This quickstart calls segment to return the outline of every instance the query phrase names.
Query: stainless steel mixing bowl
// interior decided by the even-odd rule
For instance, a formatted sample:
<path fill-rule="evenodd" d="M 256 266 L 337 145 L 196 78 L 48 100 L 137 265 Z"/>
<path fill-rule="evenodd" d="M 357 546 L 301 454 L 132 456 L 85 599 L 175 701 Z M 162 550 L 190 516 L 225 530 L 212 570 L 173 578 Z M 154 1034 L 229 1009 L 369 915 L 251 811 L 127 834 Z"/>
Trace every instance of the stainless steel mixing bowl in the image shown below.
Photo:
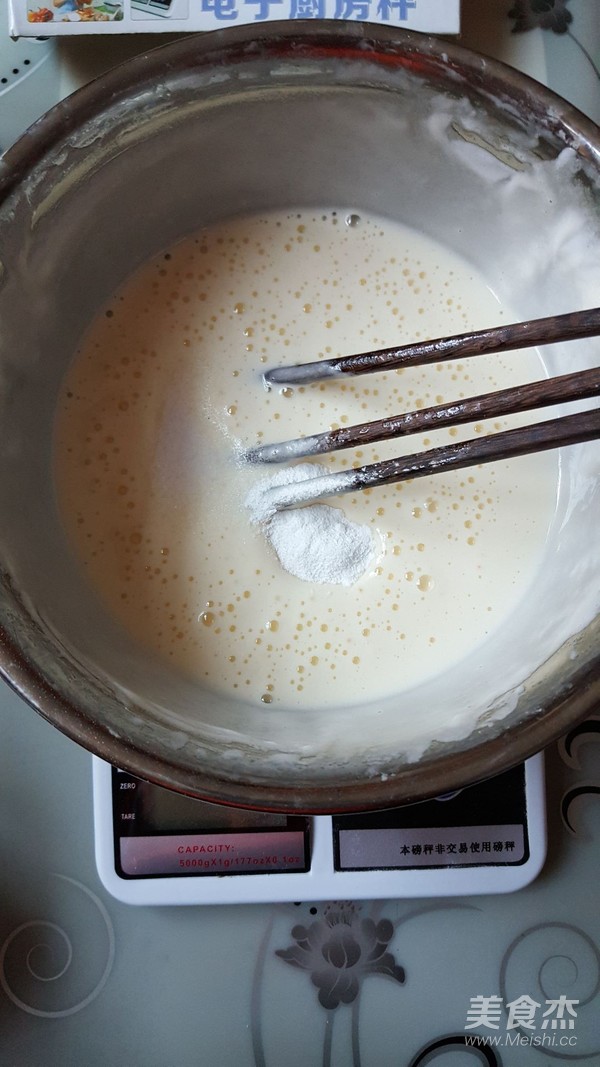
<path fill-rule="evenodd" d="M 544 747 L 592 709 L 600 694 L 598 639 L 598 446 L 577 446 L 562 468 L 563 499 L 547 551 L 547 570 L 513 618 L 463 665 L 413 692 L 382 703 L 297 713 L 223 700 L 180 677 L 117 629 L 82 578 L 62 531 L 52 484 L 52 433 L 57 392 L 83 331 L 116 286 L 141 263 L 179 238 L 220 218 L 273 208 L 346 205 L 409 222 L 490 271 L 499 286 L 508 284 L 522 317 L 582 306 L 599 275 L 600 132 L 568 104 L 517 72 L 446 41 L 358 23 L 291 23 L 235 28 L 181 40 L 126 63 L 67 99 L 33 126 L 0 163 L 0 667 L 8 682 L 47 719 L 82 745 L 134 774 L 191 795 L 247 807 L 314 812 L 373 809 L 416 801 L 493 775 Z M 447 729 L 428 735 L 427 710 L 437 703 L 447 713 Z M 591 343 L 577 342 L 569 365 L 593 360 Z M 423 734 L 407 746 L 404 724 L 410 721 Z M 564 369 L 564 352 L 548 358 Z"/>

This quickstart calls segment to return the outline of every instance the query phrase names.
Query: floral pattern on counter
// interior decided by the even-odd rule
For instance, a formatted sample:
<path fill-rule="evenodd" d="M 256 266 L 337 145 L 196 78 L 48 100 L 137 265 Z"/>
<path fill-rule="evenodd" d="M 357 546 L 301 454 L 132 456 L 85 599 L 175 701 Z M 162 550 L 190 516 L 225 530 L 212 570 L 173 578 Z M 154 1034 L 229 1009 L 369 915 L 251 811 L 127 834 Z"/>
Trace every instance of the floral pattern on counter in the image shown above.
<path fill-rule="evenodd" d="M 394 926 L 389 919 L 375 920 L 361 917 L 359 908 L 352 902 L 326 905 L 323 917 L 309 926 L 295 925 L 290 933 L 296 944 L 288 948 L 276 950 L 275 954 L 291 965 L 309 971 L 311 982 L 319 989 L 318 1000 L 324 1009 L 333 1010 L 343 1004 L 350 1004 L 358 995 L 362 980 L 368 975 L 378 974 L 387 976 L 402 984 L 405 980 L 405 971 L 396 961 L 388 946 L 394 935 Z"/>
<path fill-rule="evenodd" d="M 561 815 L 564 826 L 574 836 L 586 837 L 580 818 L 584 807 L 583 799 L 589 797 L 600 796 L 600 779 L 596 780 L 582 780 L 564 792 L 561 801 Z M 559 743 L 559 754 L 566 765 L 576 771 L 580 771 L 579 749 L 586 743 L 595 741 L 600 744 L 600 717 L 593 716 L 571 730 Z"/>
<path fill-rule="evenodd" d="M 513 33 L 521 33 L 538 28 L 549 30 L 558 35 L 567 34 L 574 42 L 594 71 L 600 81 L 600 70 L 590 53 L 570 28 L 574 20 L 573 12 L 567 7 L 569 0 L 516 0 L 513 7 L 508 11 L 508 17 L 514 20 Z"/>
<path fill-rule="evenodd" d="M 324 1010 L 322 1036 L 319 1052 L 318 1067 L 329 1067 L 344 1063 L 335 1052 L 335 1038 L 339 1047 L 347 1047 L 351 1055 L 346 1067 L 366 1067 L 367 1062 L 372 1062 L 368 1048 L 366 1060 L 363 1054 L 366 1045 L 361 1026 L 361 1001 L 373 976 L 383 976 L 399 986 L 406 984 L 407 974 L 390 948 L 400 927 L 433 914 L 450 910 L 468 913 L 480 910 L 462 901 L 428 903 L 421 905 L 407 902 L 399 918 L 382 917 L 381 912 L 386 902 L 365 902 L 339 901 L 309 907 L 308 914 L 315 919 L 309 924 L 293 924 L 290 934 L 295 943 L 287 948 L 274 948 L 273 956 L 308 974 L 311 982 L 319 990 L 318 1002 Z M 251 1009 L 251 1028 L 255 1067 L 277 1067 L 267 1056 L 261 1007 L 266 999 L 263 988 L 270 957 L 270 945 L 275 940 L 274 921 L 272 916 L 266 928 L 254 975 Z M 422 1048 L 414 1065 L 428 1063 L 434 1052 L 429 1046 Z M 482 1058 L 477 1049 L 472 1049 L 476 1061 L 495 1067 L 502 1067 L 498 1058 Z M 448 1042 L 454 1047 L 458 1040 L 458 1035 L 446 1035 L 436 1040 L 436 1050 Z M 307 1065 L 314 1062 L 307 1057 Z"/>
<path fill-rule="evenodd" d="M 508 13 L 508 17 L 516 21 L 512 32 L 522 32 L 536 28 L 549 29 L 556 33 L 566 33 L 573 20 L 572 12 L 567 8 L 568 0 L 516 0 L 515 4 Z"/>
<path fill-rule="evenodd" d="M 500 991 L 506 1004 L 527 989 L 527 995 L 540 1004 L 565 995 L 565 989 L 576 1007 L 576 1044 L 561 1047 L 547 1046 L 539 1049 L 548 1057 L 561 1060 L 575 1060 L 596 1065 L 600 1056 L 600 1043 L 597 1024 L 599 1007 L 600 983 L 600 951 L 594 941 L 585 931 L 570 923 L 549 921 L 534 925 L 522 931 L 508 947 L 501 962 L 500 975 Z M 516 1030 L 526 1039 L 527 1031 L 520 1026 Z"/>
<path fill-rule="evenodd" d="M 84 904 L 92 902 L 106 942 L 104 967 L 99 977 L 89 989 L 89 980 L 74 964 L 75 957 L 71 937 L 63 926 L 51 921 L 36 919 L 21 923 L 6 938 L 0 949 L 0 987 L 15 1006 L 29 1015 L 50 1019 L 64 1018 L 80 1012 L 99 996 L 107 982 L 113 967 L 115 951 L 115 939 L 113 926 L 107 910 L 100 898 L 81 882 L 62 874 L 55 874 L 56 878 L 80 891 Z M 84 950 L 80 948 L 79 956 L 85 971 L 90 952 L 90 917 L 85 915 L 80 925 L 85 927 L 87 943 Z M 75 911 L 69 897 L 69 923 L 72 924 Z M 85 995 L 81 995 L 85 980 L 89 990 Z M 63 999 L 67 1000 L 66 1006 L 58 1006 Z"/>

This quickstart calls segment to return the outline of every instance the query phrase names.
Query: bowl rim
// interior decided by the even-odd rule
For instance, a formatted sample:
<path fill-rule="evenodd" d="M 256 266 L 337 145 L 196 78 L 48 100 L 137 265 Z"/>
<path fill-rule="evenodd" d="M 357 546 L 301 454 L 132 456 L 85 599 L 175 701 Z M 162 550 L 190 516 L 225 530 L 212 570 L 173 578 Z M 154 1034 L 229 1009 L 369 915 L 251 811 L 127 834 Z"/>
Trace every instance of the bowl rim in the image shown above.
<path fill-rule="evenodd" d="M 103 109 L 108 101 L 111 107 L 145 84 L 157 85 L 157 75 L 189 69 L 190 59 L 199 67 L 257 59 L 257 55 L 282 59 L 292 53 L 295 59 L 330 56 L 340 59 L 367 59 L 389 66 L 408 66 L 424 75 L 442 68 L 468 72 L 479 95 L 527 101 L 527 113 L 534 117 L 547 117 L 549 130 L 565 130 L 583 153 L 588 152 L 600 167 L 600 128 L 586 115 L 552 90 L 528 75 L 495 58 L 489 57 L 449 39 L 414 31 L 365 22 L 314 19 L 273 21 L 266 24 L 247 24 L 191 34 L 180 40 L 164 43 L 122 62 L 75 91 L 44 114 L 5 152 L 0 169 L 0 205 L 22 179 L 27 170 L 38 163 L 44 152 Z"/>

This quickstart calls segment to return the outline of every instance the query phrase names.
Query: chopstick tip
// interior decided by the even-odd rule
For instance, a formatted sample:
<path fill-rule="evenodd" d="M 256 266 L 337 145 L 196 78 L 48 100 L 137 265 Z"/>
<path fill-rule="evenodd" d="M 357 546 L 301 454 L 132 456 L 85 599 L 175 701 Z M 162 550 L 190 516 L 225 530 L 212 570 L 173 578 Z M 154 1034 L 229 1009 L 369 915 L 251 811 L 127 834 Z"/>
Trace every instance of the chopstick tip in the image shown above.
<path fill-rule="evenodd" d="M 325 360 L 287 366 L 279 366 L 268 369 L 263 373 L 262 378 L 264 385 L 268 389 L 273 385 L 282 385 L 287 386 L 307 384 L 335 377 L 340 373 L 334 360 Z"/>

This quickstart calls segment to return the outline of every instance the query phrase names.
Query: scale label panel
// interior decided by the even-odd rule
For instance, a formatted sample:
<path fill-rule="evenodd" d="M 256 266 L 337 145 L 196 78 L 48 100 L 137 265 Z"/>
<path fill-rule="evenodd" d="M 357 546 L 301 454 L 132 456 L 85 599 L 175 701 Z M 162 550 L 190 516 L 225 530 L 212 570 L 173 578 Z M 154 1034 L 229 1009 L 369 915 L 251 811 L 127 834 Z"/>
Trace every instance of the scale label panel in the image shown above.
<path fill-rule="evenodd" d="M 385 812 L 333 817 L 335 869 L 341 871 L 380 869 L 431 869 L 458 866 L 520 865 L 529 858 L 525 765 L 520 765 L 496 778 L 433 800 Z"/>
<path fill-rule="evenodd" d="M 510 855 L 512 863 L 521 863 L 525 857 L 524 826 L 509 824 L 489 827 L 458 827 L 454 829 L 433 826 L 426 835 L 419 829 L 397 829 L 343 830 L 339 832 L 335 866 L 337 870 L 424 868 L 458 865 L 481 865 L 483 859 L 488 858 L 492 861 L 504 852 Z"/>
<path fill-rule="evenodd" d="M 227 835 L 226 840 L 217 834 L 184 836 L 170 835 L 155 837 L 127 837 L 120 841 L 120 874 L 125 877 L 146 877 L 154 875 L 210 874 L 283 872 L 291 870 L 300 871 L 308 870 L 304 832 L 299 831 L 278 833 L 261 832 Z"/>

